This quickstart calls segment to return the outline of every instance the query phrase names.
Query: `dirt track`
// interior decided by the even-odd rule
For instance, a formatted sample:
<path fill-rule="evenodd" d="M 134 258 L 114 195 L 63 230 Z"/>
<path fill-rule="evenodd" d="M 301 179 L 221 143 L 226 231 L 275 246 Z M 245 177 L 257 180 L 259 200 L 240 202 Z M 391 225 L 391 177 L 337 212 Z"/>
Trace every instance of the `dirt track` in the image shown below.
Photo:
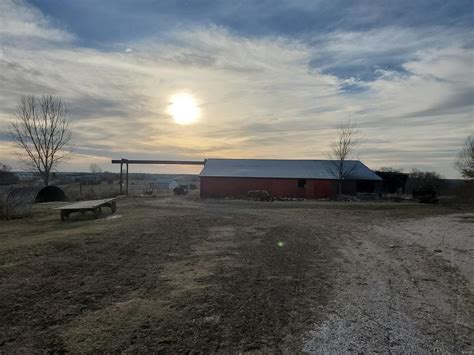
<path fill-rule="evenodd" d="M 446 216 L 452 211 L 439 207 L 414 205 L 294 203 L 203 202 L 178 199 L 128 199 L 119 202 L 119 219 L 79 220 L 61 223 L 55 214 L 41 212 L 27 224 L 16 221 L 0 222 L 0 351 L 53 350 L 57 351 L 200 352 L 345 352 L 406 352 L 437 351 L 458 352 L 472 350 L 474 307 L 472 280 L 469 275 L 469 263 L 473 260 L 472 219 L 470 215 Z M 449 223 L 457 238 L 435 236 L 444 242 L 432 245 L 433 240 L 419 224 Z"/>

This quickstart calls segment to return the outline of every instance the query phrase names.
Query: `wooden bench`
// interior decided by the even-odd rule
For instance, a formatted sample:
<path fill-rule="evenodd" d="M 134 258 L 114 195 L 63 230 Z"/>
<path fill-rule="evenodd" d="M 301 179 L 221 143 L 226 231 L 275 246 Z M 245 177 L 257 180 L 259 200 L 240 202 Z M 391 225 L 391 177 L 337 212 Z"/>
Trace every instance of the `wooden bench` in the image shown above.
<path fill-rule="evenodd" d="M 78 212 L 84 214 L 88 211 L 93 212 L 95 218 L 99 218 L 102 213 L 102 207 L 107 207 L 111 208 L 112 213 L 115 213 L 117 208 L 116 203 L 116 198 L 108 198 L 110 199 L 92 200 L 82 201 L 75 203 L 62 206 L 53 209 L 60 210 L 60 216 L 62 221 L 64 221 L 68 218 L 71 213 Z"/>

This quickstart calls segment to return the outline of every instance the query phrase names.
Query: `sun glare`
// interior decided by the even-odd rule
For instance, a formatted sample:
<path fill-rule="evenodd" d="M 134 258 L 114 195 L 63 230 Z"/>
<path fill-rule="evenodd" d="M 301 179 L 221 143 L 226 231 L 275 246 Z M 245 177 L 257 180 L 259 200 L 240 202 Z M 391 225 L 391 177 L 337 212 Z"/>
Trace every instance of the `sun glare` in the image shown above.
<path fill-rule="evenodd" d="M 199 118 L 200 112 L 199 108 L 197 105 L 196 101 L 192 95 L 188 94 L 181 93 L 175 95 L 171 98 L 169 107 L 168 112 L 173 118 L 176 123 L 184 125 L 191 124 L 195 122 Z"/>

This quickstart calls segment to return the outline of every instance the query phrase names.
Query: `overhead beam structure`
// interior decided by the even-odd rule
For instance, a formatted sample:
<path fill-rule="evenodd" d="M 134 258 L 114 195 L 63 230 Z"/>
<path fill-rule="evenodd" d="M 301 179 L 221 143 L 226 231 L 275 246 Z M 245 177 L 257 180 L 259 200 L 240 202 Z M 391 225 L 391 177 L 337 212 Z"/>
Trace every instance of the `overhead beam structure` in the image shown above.
<path fill-rule="evenodd" d="M 206 160 L 200 161 L 191 161 L 169 160 L 145 160 L 127 159 L 121 158 L 123 159 L 119 159 L 111 160 L 112 164 L 120 164 L 120 194 L 124 193 L 123 192 L 123 165 L 127 166 L 126 167 L 126 172 L 125 181 L 126 181 L 125 188 L 125 192 L 128 196 L 129 168 L 129 164 L 145 164 L 152 165 L 150 164 L 159 165 L 204 165 Z"/>

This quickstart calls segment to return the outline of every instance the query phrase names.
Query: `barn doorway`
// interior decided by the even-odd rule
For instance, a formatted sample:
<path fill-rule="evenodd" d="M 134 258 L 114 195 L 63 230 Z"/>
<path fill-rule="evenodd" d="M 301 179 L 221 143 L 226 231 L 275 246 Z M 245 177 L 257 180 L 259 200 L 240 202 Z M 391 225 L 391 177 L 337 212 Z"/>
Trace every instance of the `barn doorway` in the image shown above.
<path fill-rule="evenodd" d="M 359 193 L 374 193 L 375 191 L 375 183 L 371 181 L 358 181 L 356 185 L 356 192 Z"/>

